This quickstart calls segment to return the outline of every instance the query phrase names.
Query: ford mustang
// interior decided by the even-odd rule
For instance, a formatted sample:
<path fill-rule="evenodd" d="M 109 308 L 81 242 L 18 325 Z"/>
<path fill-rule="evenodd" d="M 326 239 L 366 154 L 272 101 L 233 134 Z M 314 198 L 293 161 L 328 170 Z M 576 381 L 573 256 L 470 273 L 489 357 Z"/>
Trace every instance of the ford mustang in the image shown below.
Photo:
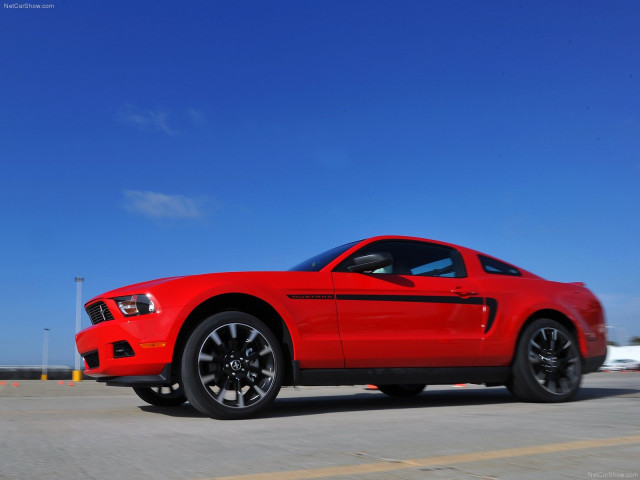
<path fill-rule="evenodd" d="M 399 397 L 417 395 L 429 384 L 472 383 L 506 387 L 520 401 L 559 402 L 574 398 L 584 373 L 597 371 L 606 357 L 605 321 L 601 303 L 582 283 L 549 282 L 523 269 L 471 249 L 437 241 L 402 236 L 381 236 L 342 245 L 310 258 L 287 271 L 219 273 L 158 279 L 113 290 L 88 301 L 85 307 L 92 325 L 76 335 L 77 348 L 85 362 L 85 374 L 114 386 L 130 386 L 147 403 L 162 406 L 179 405 L 187 401 L 202 414 L 219 419 L 245 418 L 259 413 L 275 399 L 282 385 L 376 385 L 383 394 Z"/>

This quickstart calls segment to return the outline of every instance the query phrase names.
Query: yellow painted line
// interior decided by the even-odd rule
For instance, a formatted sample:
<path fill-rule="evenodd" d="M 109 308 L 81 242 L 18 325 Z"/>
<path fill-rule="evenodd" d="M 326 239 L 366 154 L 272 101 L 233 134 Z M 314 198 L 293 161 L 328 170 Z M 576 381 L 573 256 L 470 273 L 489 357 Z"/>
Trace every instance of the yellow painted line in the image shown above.
<path fill-rule="evenodd" d="M 416 459 L 379 461 L 364 464 L 307 469 L 220 477 L 212 477 L 204 480 L 306 480 L 340 476 L 358 475 L 385 472 L 419 467 L 440 466 L 518 457 L 608 447 L 640 443 L 640 435 L 627 436 L 549 444 L 478 452 L 436 456 Z"/>

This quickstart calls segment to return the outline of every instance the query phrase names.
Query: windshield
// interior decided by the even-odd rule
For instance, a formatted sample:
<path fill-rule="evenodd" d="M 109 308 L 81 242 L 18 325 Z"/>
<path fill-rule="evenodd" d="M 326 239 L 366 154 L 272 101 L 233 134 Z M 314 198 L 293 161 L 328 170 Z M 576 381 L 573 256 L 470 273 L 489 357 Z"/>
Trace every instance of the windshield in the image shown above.
<path fill-rule="evenodd" d="M 336 247 L 335 247 L 308 259 L 300 263 L 289 269 L 291 271 L 300 271 L 315 272 L 319 271 L 340 255 L 353 246 L 361 241 L 356 241 Z"/>

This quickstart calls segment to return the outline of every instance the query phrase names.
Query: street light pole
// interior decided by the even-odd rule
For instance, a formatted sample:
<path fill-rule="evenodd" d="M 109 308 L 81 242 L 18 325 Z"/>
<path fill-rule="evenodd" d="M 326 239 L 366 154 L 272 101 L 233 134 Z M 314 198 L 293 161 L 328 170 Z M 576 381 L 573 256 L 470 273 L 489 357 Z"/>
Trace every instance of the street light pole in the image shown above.
<path fill-rule="evenodd" d="M 81 310 L 82 306 L 81 302 L 82 294 L 82 283 L 84 279 L 81 277 L 75 277 L 76 287 L 76 333 L 80 332 L 81 328 Z M 72 377 L 73 381 L 81 381 L 82 377 L 81 364 L 81 358 L 78 352 L 75 350 L 75 368 L 73 372 Z"/>
<path fill-rule="evenodd" d="M 43 346 L 42 365 L 42 369 L 41 380 L 48 380 L 48 348 L 49 334 L 50 328 L 44 328 L 43 335 Z"/>

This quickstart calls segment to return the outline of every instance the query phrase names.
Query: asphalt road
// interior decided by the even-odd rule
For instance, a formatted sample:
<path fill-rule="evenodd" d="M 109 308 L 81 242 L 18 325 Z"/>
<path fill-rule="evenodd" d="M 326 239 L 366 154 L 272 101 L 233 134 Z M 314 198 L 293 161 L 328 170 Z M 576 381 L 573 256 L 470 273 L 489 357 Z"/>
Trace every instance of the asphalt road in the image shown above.
<path fill-rule="evenodd" d="M 431 386 L 419 396 L 408 400 L 393 399 L 361 386 L 347 387 L 284 389 L 270 410 L 263 417 L 239 421 L 219 421 L 206 418 L 187 405 L 170 409 L 147 406 L 129 388 L 109 387 L 88 380 L 78 383 L 47 381 L 0 382 L 0 479 L 121 479 L 248 480 L 359 479 L 366 480 L 471 479 L 561 479 L 640 478 L 640 373 L 608 373 L 587 374 L 577 401 L 561 404 L 536 404 L 515 402 L 505 388 Z"/>

